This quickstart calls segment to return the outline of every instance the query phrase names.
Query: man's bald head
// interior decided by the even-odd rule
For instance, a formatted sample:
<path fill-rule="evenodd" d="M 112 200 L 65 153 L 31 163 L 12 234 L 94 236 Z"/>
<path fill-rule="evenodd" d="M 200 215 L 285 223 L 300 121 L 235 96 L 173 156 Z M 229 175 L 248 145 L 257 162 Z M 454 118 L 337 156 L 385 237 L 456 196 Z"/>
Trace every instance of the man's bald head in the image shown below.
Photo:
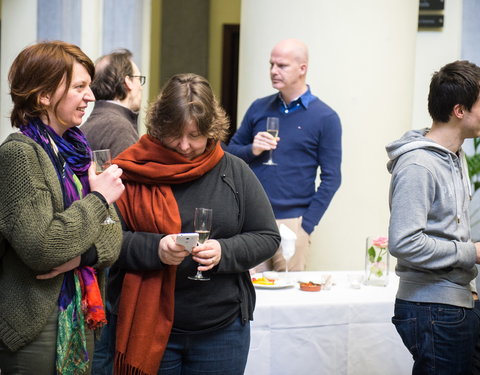
<path fill-rule="evenodd" d="M 292 38 L 283 40 L 276 44 L 272 50 L 270 58 L 270 77 L 274 88 L 280 91 L 283 99 L 287 104 L 291 101 L 307 91 L 306 77 L 308 66 L 308 48 L 304 43 L 297 39 Z"/>
<path fill-rule="evenodd" d="M 308 64 L 308 49 L 305 43 L 297 39 L 291 38 L 280 41 L 275 45 L 272 50 L 272 54 L 274 51 L 289 55 L 293 58 L 300 64 Z"/>

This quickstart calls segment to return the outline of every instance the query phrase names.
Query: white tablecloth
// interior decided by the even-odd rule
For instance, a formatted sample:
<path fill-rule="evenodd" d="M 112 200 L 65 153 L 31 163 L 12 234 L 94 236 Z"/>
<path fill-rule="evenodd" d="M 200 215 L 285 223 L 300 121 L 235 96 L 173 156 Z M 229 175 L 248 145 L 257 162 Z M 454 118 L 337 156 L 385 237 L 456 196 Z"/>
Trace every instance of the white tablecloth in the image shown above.
<path fill-rule="evenodd" d="M 331 289 L 318 292 L 303 292 L 296 287 L 285 289 L 257 289 L 257 303 L 252 324 L 250 350 L 245 375 L 320 375 L 324 374 L 333 375 L 402 375 L 411 374 L 413 362 L 411 355 L 404 346 L 391 321 L 398 282 L 396 275 L 390 275 L 390 281 L 387 287 L 371 286 L 362 285 L 360 289 L 352 289 L 346 275 L 360 272 L 304 272 L 289 274 L 296 278 L 317 278 L 322 275 L 331 274 L 334 284 Z"/>

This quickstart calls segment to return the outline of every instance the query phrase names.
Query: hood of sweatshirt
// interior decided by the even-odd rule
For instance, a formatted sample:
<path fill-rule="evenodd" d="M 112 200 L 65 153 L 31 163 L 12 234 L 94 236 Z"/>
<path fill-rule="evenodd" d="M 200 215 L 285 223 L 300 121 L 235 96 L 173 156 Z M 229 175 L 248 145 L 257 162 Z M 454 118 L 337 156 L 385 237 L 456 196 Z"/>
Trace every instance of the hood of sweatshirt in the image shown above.
<path fill-rule="evenodd" d="M 423 149 L 434 153 L 440 162 L 448 163 L 456 198 L 457 205 L 456 209 L 457 213 L 457 221 L 460 217 L 461 203 L 458 199 L 466 195 L 471 198 L 472 193 L 469 178 L 465 155 L 462 149 L 459 149 L 458 154 L 451 151 L 432 140 L 425 137 L 429 129 L 424 127 L 424 129 L 412 130 L 407 132 L 399 139 L 387 145 L 386 149 L 389 159 L 387 166 L 389 173 L 392 173 L 400 157 L 409 152 L 419 149 Z M 458 171 L 459 169 L 461 180 L 465 182 L 461 185 L 457 184 L 458 179 Z M 461 189 L 464 191 L 459 191 Z"/>

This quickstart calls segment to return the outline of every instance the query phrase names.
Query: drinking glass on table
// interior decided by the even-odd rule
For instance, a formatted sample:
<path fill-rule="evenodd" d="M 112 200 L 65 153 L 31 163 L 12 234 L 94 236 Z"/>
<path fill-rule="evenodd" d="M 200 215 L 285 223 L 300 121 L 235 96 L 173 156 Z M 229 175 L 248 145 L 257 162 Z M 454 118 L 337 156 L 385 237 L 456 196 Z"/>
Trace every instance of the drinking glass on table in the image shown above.
<path fill-rule="evenodd" d="M 112 165 L 112 161 L 110 149 L 103 149 L 101 150 L 97 150 L 93 151 L 93 160 L 95 163 L 95 168 L 96 174 L 100 174 Z M 105 220 L 104 219 L 103 225 L 114 224 L 115 222 L 109 214 Z"/>
<path fill-rule="evenodd" d="M 285 265 L 285 272 L 288 273 L 288 263 L 289 261 L 293 256 L 295 252 L 295 245 L 293 242 L 293 246 L 289 246 L 284 244 L 282 246 L 282 255 L 286 262 Z"/>
<path fill-rule="evenodd" d="M 194 224 L 194 228 L 195 232 L 199 234 L 198 244 L 202 244 L 208 240 L 212 224 L 213 210 L 208 208 L 195 208 Z M 201 271 L 197 270 L 196 275 L 192 276 L 188 276 L 189 279 L 194 280 L 202 281 L 206 281 L 210 280 L 209 278 L 204 276 Z"/>
<path fill-rule="evenodd" d="M 279 118 L 277 117 L 268 117 L 267 120 L 266 127 L 266 131 L 275 138 L 277 138 L 279 131 Z M 268 161 L 263 163 L 265 165 L 277 165 L 273 160 L 272 156 L 273 150 L 269 150 L 269 159 Z"/>

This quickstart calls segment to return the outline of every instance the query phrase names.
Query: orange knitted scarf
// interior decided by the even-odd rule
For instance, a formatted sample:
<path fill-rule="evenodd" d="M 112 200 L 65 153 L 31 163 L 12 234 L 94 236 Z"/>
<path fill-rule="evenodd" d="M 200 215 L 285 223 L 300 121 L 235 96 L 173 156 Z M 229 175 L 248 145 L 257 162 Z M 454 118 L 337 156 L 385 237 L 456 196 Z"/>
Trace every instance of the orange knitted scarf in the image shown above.
<path fill-rule="evenodd" d="M 163 146 L 159 140 L 145 134 L 138 142 L 120 154 L 114 161 L 123 171 L 122 179 L 125 185 L 125 192 L 117 203 L 123 218 L 131 230 L 167 234 L 172 234 L 181 232 L 181 220 L 177 204 L 170 185 L 195 180 L 213 168 L 225 154 L 218 143 L 210 145 L 204 153 L 193 160 L 186 159 L 178 153 Z M 176 266 L 167 266 L 164 270 L 158 271 L 130 272 L 126 273 L 122 289 L 118 315 L 115 363 L 115 374 L 153 375 L 157 373 L 172 328 L 174 313 L 174 294 Z"/>

